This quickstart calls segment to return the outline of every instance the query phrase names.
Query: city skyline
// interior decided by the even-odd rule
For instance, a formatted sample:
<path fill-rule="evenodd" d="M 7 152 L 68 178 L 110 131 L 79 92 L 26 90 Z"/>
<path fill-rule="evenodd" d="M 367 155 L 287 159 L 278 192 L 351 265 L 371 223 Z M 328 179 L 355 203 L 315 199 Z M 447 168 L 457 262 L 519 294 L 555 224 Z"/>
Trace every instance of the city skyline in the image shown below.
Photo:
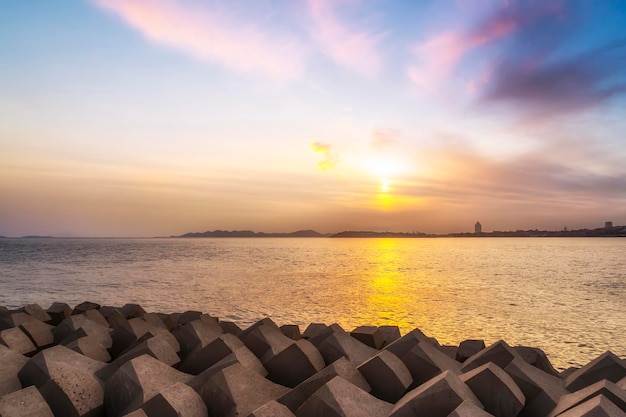
<path fill-rule="evenodd" d="M 600 227 L 606 221 L 626 225 L 626 120 L 622 117 L 626 108 L 626 2 L 460 0 L 444 2 L 391 1 L 384 7 L 370 0 L 324 0 L 236 2 L 189 0 L 87 0 L 62 4 L 39 4 L 10 0 L 0 5 L 0 48 L 6 63 L 0 67 L 0 235 L 113 236 L 163 236 L 214 229 L 277 232 L 313 229 L 327 234 L 344 230 L 412 230 L 441 234 L 471 230 L 479 218 L 487 230 L 546 229 Z"/>

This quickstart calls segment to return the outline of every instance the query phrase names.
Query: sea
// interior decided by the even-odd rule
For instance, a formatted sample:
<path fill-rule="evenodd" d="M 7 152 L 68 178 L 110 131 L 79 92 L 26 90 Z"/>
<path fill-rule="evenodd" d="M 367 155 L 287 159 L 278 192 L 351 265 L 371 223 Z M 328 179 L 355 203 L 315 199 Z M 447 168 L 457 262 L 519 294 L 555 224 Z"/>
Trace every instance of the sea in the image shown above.
<path fill-rule="evenodd" d="M 465 339 L 482 339 L 488 344 L 504 339 L 508 344 L 543 348 L 557 370 L 583 365 L 607 350 L 626 358 L 626 238 L 328 238 L 170 238 L 130 239 L 0 238 L 0 306 L 14 309 L 34 302 L 45 308 L 57 300 L 73 306 L 84 301 L 116 306 L 137 302 L 150 312 L 175 312 L 198 310 L 245 327 L 267 316 L 279 324 L 298 324 L 303 331 L 309 323 L 338 323 L 348 331 L 360 325 L 398 325 L 403 334 L 417 327 L 443 344 L 456 345 Z"/>

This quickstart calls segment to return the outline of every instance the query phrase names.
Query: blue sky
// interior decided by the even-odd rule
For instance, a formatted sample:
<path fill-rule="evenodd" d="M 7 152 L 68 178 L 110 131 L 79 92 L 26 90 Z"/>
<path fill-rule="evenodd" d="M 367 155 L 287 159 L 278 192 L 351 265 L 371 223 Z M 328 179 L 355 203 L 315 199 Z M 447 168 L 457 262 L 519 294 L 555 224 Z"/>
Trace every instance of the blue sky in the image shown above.
<path fill-rule="evenodd" d="M 626 79 L 626 1 L 425 1 L 310 0 L 290 1 L 144 0 L 91 0 L 67 2 L 30 2 L 7 0 L 0 7 L 0 151 L 0 235 L 44 234 L 106 236 L 164 235 L 221 228 L 287 231 L 310 227 L 326 233 L 348 229 L 413 230 L 438 233 L 469 230 L 477 219 L 489 230 L 601 226 L 605 220 L 626 225 L 625 109 Z"/>

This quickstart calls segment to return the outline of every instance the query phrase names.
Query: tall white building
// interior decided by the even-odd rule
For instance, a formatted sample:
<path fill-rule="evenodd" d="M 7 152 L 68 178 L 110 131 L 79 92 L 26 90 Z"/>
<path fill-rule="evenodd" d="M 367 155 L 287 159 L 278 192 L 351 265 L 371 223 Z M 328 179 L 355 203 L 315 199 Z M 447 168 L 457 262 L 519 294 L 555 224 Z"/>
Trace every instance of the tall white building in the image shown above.
<path fill-rule="evenodd" d="M 480 222 L 476 222 L 475 227 L 474 225 L 475 234 L 479 234 L 482 233 L 482 226 Z"/>

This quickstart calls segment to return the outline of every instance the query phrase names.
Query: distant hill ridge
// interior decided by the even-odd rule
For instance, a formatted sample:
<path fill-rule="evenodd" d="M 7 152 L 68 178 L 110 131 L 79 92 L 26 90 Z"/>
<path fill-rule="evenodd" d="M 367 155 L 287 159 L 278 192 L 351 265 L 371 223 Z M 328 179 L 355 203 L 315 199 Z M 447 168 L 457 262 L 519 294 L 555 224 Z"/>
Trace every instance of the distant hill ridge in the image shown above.
<path fill-rule="evenodd" d="M 239 231 L 232 231 L 214 230 L 216 231 L 197 232 L 187 233 L 180 236 L 172 236 L 175 237 L 221 237 L 219 238 L 228 237 L 243 237 L 248 238 L 255 237 L 259 238 L 268 237 L 325 237 L 330 236 L 319 233 L 313 230 L 303 230 L 286 233 L 274 233 L 256 232 L 247 230 Z"/>

